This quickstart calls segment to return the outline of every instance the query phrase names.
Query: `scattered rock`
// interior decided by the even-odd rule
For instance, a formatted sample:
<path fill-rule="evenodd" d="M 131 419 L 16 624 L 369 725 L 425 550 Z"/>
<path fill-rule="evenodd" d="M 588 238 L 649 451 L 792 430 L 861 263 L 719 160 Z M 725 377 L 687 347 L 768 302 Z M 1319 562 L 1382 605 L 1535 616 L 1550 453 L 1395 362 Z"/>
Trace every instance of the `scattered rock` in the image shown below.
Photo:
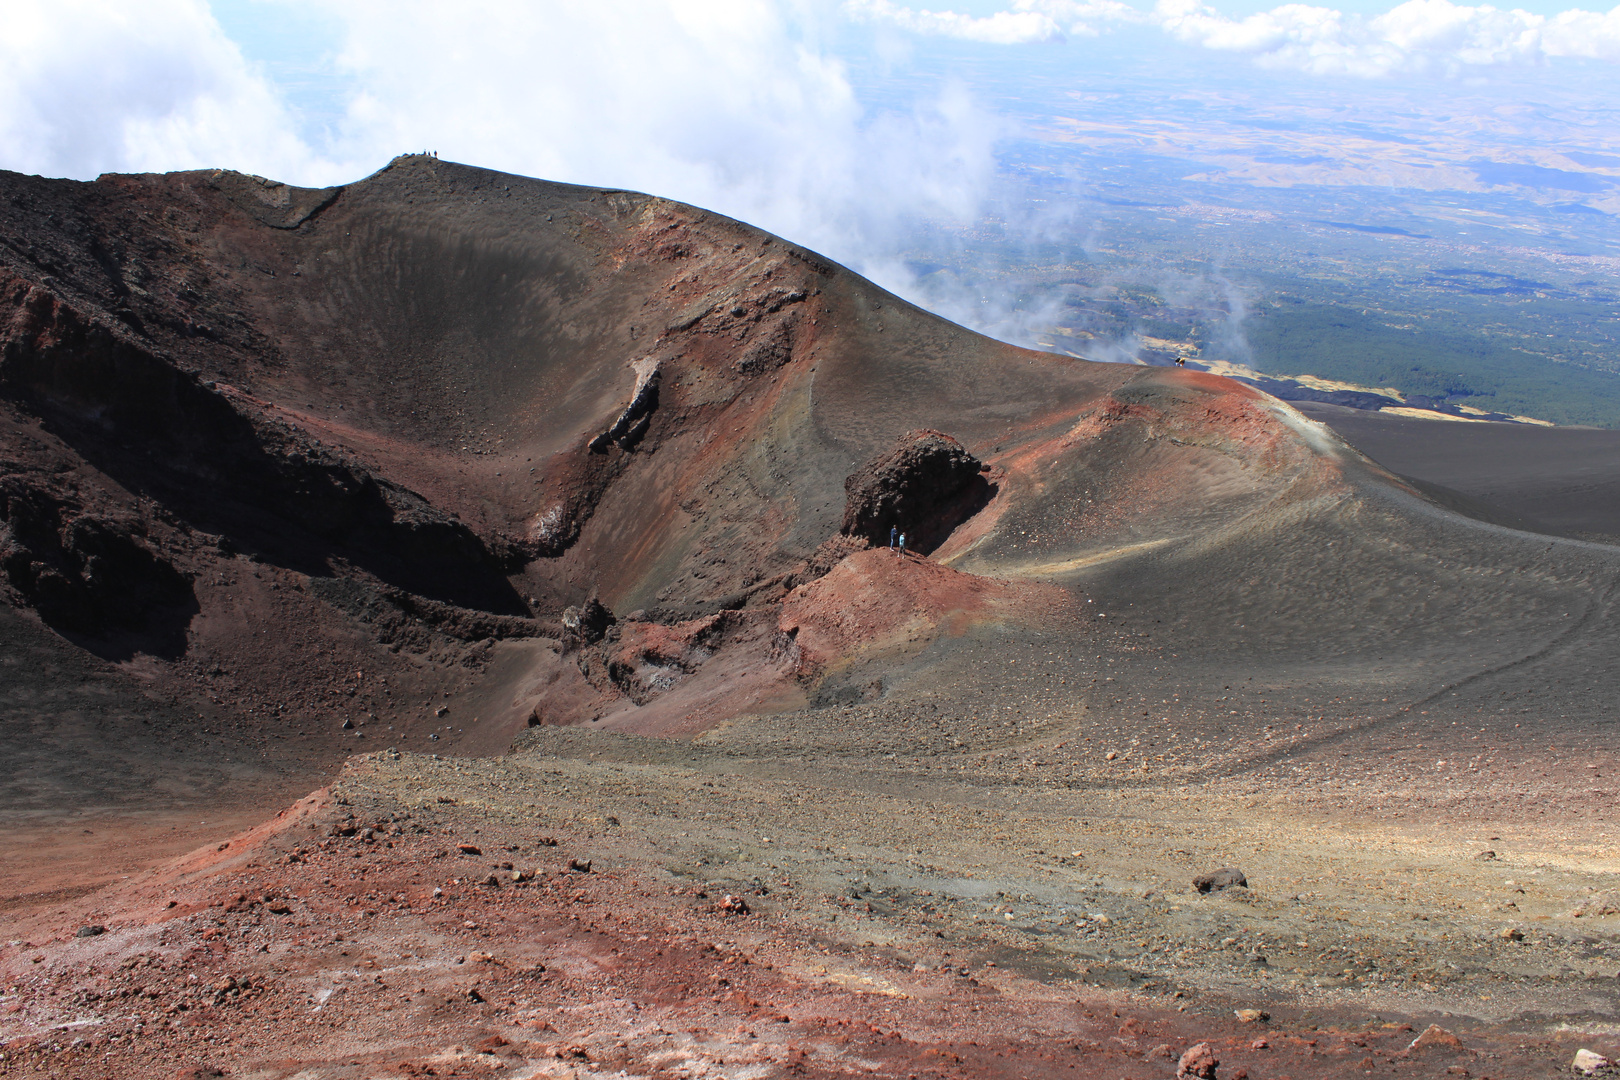
<path fill-rule="evenodd" d="M 1492 850 L 1484 850 L 1475 855 L 1474 859 L 1483 861 L 1496 860 L 1497 854 Z"/>
<path fill-rule="evenodd" d="M 78 938 L 88 938 L 98 936 L 106 932 L 106 927 L 102 925 L 86 925 L 77 930 L 75 936 Z"/>
<path fill-rule="evenodd" d="M 1620 914 L 1620 891 L 1608 890 L 1589 897 L 1579 904 L 1569 913 L 1571 917 L 1596 917 Z"/>
<path fill-rule="evenodd" d="M 1249 1008 L 1234 1010 L 1235 1017 L 1242 1023 L 1264 1023 L 1270 1020 L 1269 1013 L 1259 1009 Z"/>
<path fill-rule="evenodd" d="M 341 726 L 341 729 L 346 730 L 352 730 L 355 726 L 352 718 L 345 718 Z"/>
<path fill-rule="evenodd" d="M 1450 1050 L 1454 1051 L 1463 1049 L 1462 1041 L 1453 1033 L 1432 1023 L 1407 1046 L 1407 1053 L 1420 1052 L 1432 1049 Z"/>
<path fill-rule="evenodd" d="M 1197 892 L 1204 894 L 1233 887 L 1247 887 L 1248 883 L 1244 874 L 1235 868 L 1226 867 L 1201 875 L 1194 879 L 1193 885 Z"/>
<path fill-rule="evenodd" d="M 469 843 L 461 843 L 457 845 L 458 851 L 463 854 L 477 856 L 483 854 L 479 846 Z"/>
<path fill-rule="evenodd" d="M 1588 1076 L 1595 1075 L 1600 1071 L 1608 1068 L 1613 1064 L 1610 1060 L 1602 1055 L 1582 1047 L 1574 1056 L 1571 1067 L 1576 1071 Z"/>
<path fill-rule="evenodd" d="M 577 858 L 571 858 L 568 867 L 570 871 L 581 873 L 588 873 L 592 872 L 592 860 L 581 860 Z"/>
<path fill-rule="evenodd" d="M 1218 1067 L 1220 1063 L 1210 1043 L 1202 1042 L 1191 1046 L 1180 1058 L 1176 1075 L 1179 1080 L 1216 1080 Z"/>
<path fill-rule="evenodd" d="M 1161 1044 L 1154 1047 L 1145 1054 L 1143 1059 L 1144 1061 L 1171 1060 L 1175 1060 L 1175 1056 L 1171 1048 L 1168 1044 Z"/>
<path fill-rule="evenodd" d="M 1524 940 L 1524 934 L 1522 930 L 1516 927 L 1506 927 L 1499 931 L 1497 936 L 1504 941 L 1518 942 Z"/>
<path fill-rule="evenodd" d="M 500 880 L 498 876 L 494 874 L 489 874 L 483 879 L 482 884 L 491 887 L 500 887 Z"/>
<path fill-rule="evenodd" d="M 477 1003 L 481 1003 L 487 1000 L 475 986 L 467 991 L 467 996 L 470 1001 Z"/>
<path fill-rule="evenodd" d="M 716 905 L 716 909 L 720 914 L 733 915 L 746 915 L 750 913 L 750 908 L 742 898 L 728 894 Z"/>

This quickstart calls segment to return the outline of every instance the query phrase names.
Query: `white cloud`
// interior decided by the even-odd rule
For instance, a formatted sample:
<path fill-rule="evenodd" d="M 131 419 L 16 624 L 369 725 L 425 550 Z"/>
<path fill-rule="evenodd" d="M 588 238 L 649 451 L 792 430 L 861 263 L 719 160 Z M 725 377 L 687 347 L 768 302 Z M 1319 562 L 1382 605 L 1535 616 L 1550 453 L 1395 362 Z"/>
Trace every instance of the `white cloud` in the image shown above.
<path fill-rule="evenodd" d="M 1620 62 L 1620 5 L 1604 14 L 1577 9 L 1564 11 L 1544 21 L 1540 28 L 1541 51 L 1548 57 L 1573 57 Z"/>
<path fill-rule="evenodd" d="M 1550 18 L 1522 10 L 1456 4 L 1446 0 L 1410 0 L 1370 19 L 1323 7 L 1292 3 L 1236 21 L 1197 0 L 1160 0 L 1153 13 L 1158 23 L 1175 37 L 1213 49 L 1249 53 L 1265 66 L 1291 68 L 1317 74 L 1342 74 L 1369 77 L 1440 71 L 1448 74 L 1494 66 L 1539 64 L 1556 57 L 1578 57 L 1620 62 L 1620 7 L 1604 15 L 1573 8 Z"/>
<path fill-rule="evenodd" d="M 1521 10 L 1503 11 L 1491 7 L 1458 5 L 1446 0 L 1411 0 L 1369 20 L 1324 7 L 1289 4 L 1239 20 L 1228 19 L 1198 0 L 1161 0 L 1154 12 L 1161 26 L 1177 38 L 1213 49 L 1249 53 L 1267 66 L 1293 68 L 1314 73 L 1369 76 L 1531 62 L 1543 58 L 1540 31 L 1545 18 Z"/>
<path fill-rule="evenodd" d="M 858 267 L 896 243 L 907 225 L 921 217 L 971 221 L 993 179 L 997 124 L 958 89 L 916 102 L 906 110 L 873 115 L 858 102 L 841 63 L 813 45 L 822 30 L 813 13 L 762 0 L 606 0 L 526 6 L 483 0 L 448 6 L 431 0 L 353 0 L 339 8 L 346 35 L 339 62 L 363 90 L 336 134 L 333 153 L 379 160 L 401 150 L 431 147 L 443 157 L 555 180 L 639 189 L 719 210 L 818 248 Z"/>
<path fill-rule="evenodd" d="M 100 172 L 183 169 L 221 164 L 267 174 L 307 168 L 312 156 L 293 134 L 288 117 L 270 86 L 253 74 L 200 0 L 150 0 L 139 5 L 75 0 L 0 3 L 0 9 L 0 167 L 50 175 L 92 176 Z"/>
<path fill-rule="evenodd" d="M 1096 36 L 1100 24 L 1142 20 L 1139 11 L 1118 0 L 1015 0 L 1012 9 L 987 16 L 973 16 L 950 11 L 915 10 L 894 4 L 891 0 L 845 0 L 844 11 L 849 16 L 863 22 L 889 26 L 912 33 L 1003 45 L 1014 45 L 1064 41 L 1065 36 Z"/>
<path fill-rule="evenodd" d="M 859 102 L 841 62 L 819 45 L 835 29 L 836 10 L 805 0 L 545 0 L 529 4 L 476 0 L 451 5 L 432 0 L 258 0 L 293 15 L 318 11 L 334 40 L 310 46 L 312 55 L 329 55 L 333 85 L 348 88 L 331 124 L 304 138 L 276 90 L 224 33 L 202 0 L 0 0 L 0 168 L 88 178 L 104 171 L 151 171 L 222 166 L 312 185 L 354 180 L 400 153 L 432 148 L 448 159 L 566 182 L 637 189 L 705 206 L 767 228 L 881 277 L 924 219 L 961 226 L 975 219 L 994 180 L 999 123 L 952 86 L 876 114 Z"/>
<path fill-rule="evenodd" d="M 1447 0 L 1409 0 L 1372 19 L 1317 5 L 1291 3 L 1235 20 L 1200 0 L 1160 0 L 1149 13 L 1112 0 L 1015 0 L 1006 11 L 979 17 L 896 6 L 891 0 L 846 0 L 846 11 L 856 18 L 913 33 L 966 39 L 996 44 L 1022 44 L 1092 34 L 1123 24 L 1149 22 L 1181 41 L 1216 50 L 1250 54 L 1260 65 L 1314 73 L 1371 77 L 1436 71 L 1452 73 L 1492 66 L 1538 64 L 1554 58 L 1573 57 L 1620 62 L 1620 6 L 1604 14 L 1572 8 L 1549 18 L 1523 10 L 1457 4 Z"/>
<path fill-rule="evenodd" d="M 915 10 L 894 4 L 888 0 L 846 0 L 845 13 L 861 21 L 885 24 L 908 32 L 1002 45 L 1022 44 L 1063 40 L 1063 31 L 1051 16 L 1043 12 L 1026 10 L 996 13 L 990 16 L 978 17 L 947 11 Z"/>

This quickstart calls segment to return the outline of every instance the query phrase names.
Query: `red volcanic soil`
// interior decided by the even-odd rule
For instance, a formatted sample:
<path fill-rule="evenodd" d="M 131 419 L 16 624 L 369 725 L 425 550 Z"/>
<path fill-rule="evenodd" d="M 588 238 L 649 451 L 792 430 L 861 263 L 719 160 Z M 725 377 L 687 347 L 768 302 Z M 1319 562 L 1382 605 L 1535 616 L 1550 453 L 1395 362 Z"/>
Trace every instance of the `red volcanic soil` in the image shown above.
<path fill-rule="evenodd" d="M 847 557 L 825 576 L 795 589 L 782 600 L 778 627 L 795 638 L 799 673 L 821 674 L 827 667 L 863 659 L 872 652 L 902 653 L 939 634 L 960 636 L 979 623 L 1034 621 L 1052 617 L 1074 602 L 1072 595 L 1058 587 L 1030 582 L 1011 582 L 963 573 L 916 555 L 880 547 Z"/>
<path fill-rule="evenodd" d="M 6 981 L 0 1075 L 24 1077 L 590 1076 L 627 1075 L 1170 1077 L 1180 1061 L 1214 1059 L 1219 1077 L 1540 1076 L 1552 1044 L 1512 1044 L 1466 1025 L 1458 1032 L 1361 1015 L 1261 1018 L 1074 989 L 1008 957 L 964 956 L 941 943 L 896 947 L 831 935 L 802 917 L 792 898 L 806 886 L 786 875 L 745 887 L 675 883 L 637 860 L 618 838 L 567 832 L 546 835 L 440 805 L 430 817 L 319 791 L 265 824 L 156 867 L 72 910 L 16 922 L 26 936 L 0 957 Z M 844 912 L 874 909 L 843 899 Z"/>
<path fill-rule="evenodd" d="M 1618 549 L 1456 515 L 1451 494 L 1397 477 L 1297 411 L 1238 383 L 1197 373 L 1090 363 L 996 344 L 925 313 L 811 252 L 721 216 L 645 195 L 556 185 L 412 155 L 351 186 L 311 191 L 218 170 L 73 182 L 0 174 L 0 716 L 11 767 L 1 779 L 4 971 L 0 1074 L 122 1075 L 146 1066 L 250 1075 L 642 1074 L 1169 1075 L 1187 1042 L 1210 1039 L 1226 1076 L 1343 1075 L 1345 1069 L 1532 1076 L 1615 1004 L 1604 899 L 1620 884 L 1611 838 Z M 251 833 L 364 751 L 366 802 L 304 804 Z M 1466 1033 L 1467 1063 L 1402 1048 L 1431 1019 Z M 1192 877 L 1237 863 L 1248 891 L 1188 900 Z M 1259 1001 L 1280 1021 L 1263 1055 L 1231 1012 Z M 469 885 L 486 876 L 529 859 L 535 881 Z M 715 880 L 756 913 L 716 911 Z M 904 558 L 885 549 L 892 526 L 918 542 Z"/>

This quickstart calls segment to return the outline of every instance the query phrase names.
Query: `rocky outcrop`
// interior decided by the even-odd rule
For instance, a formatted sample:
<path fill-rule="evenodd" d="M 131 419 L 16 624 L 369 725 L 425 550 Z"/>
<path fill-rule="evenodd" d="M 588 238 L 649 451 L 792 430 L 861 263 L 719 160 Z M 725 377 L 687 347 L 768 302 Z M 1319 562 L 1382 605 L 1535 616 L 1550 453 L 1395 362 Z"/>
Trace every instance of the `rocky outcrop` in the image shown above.
<path fill-rule="evenodd" d="M 49 624 L 65 633 L 103 636 L 112 631 L 148 631 L 154 638 L 147 651 L 166 655 L 184 647 L 183 627 L 198 608 L 189 579 L 141 540 L 142 522 L 103 519 L 55 499 L 43 491 L 26 487 L 12 476 L 0 488 L 0 568 L 9 584 Z M 172 640 L 176 626 L 180 627 L 178 642 Z"/>
<path fill-rule="evenodd" d="M 609 628 L 618 620 L 593 594 L 578 606 L 571 606 L 562 611 L 561 620 L 566 640 L 579 645 L 594 644 L 605 636 Z"/>
<path fill-rule="evenodd" d="M 901 437 L 893 448 L 845 479 L 846 505 L 841 531 L 848 536 L 863 537 L 875 544 L 887 544 L 891 527 L 906 533 L 910 549 L 926 554 L 941 544 L 956 527 L 983 508 L 995 492 L 984 473 L 987 468 L 957 440 L 936 430 L 915 430 Z"/>
<path fill-rule="evenodd" d="M 608 428 L 590 441 L 588 448 L 591 453 L 605 453 L 608 447 L 615 444 L 625 450 L 633 449 L 645 434 L 650 424 L 653 411 L 657 408 L 659 387 L 661 379 L 661 362 L 649 356 L 631 365 L 637 377 L 629 402 Z"/>

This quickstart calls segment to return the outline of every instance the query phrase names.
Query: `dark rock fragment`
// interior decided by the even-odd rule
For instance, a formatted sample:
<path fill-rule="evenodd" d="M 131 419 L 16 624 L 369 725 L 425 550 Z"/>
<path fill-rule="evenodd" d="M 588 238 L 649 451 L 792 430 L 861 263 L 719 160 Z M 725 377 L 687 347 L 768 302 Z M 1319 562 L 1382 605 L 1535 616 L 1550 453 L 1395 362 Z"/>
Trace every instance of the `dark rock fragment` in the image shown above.
<path fill-rule="evenodd" d="M 612 613 L 592 595 L 577 607 L 571 606 L 562 611 L 561 621 L 566 634 L 578 644 L 594 644 L 605 636 L 609 627 L 616 621 Z"/>
<path fill-rule="evenodd" d="M 1226 867 L 1201 875 L 1194 879 L 1193 886 L 1199 893 L 1204 894 L 1233 887 L 1247 887 L 1248 883 L 1244 874 L 1235 868 Z"/>

